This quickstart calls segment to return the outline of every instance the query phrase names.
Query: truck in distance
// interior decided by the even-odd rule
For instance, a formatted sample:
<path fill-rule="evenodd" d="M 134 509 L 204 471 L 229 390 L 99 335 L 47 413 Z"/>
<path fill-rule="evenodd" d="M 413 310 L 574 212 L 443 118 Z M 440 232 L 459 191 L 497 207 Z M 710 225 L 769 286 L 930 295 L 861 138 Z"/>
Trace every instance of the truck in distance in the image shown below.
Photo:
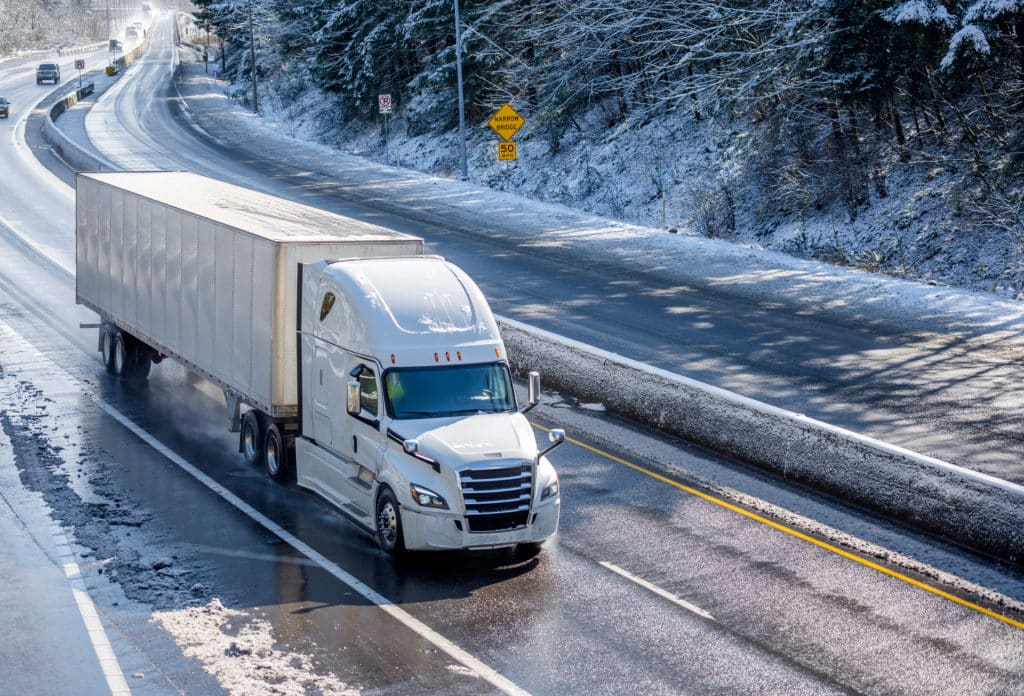
<path fill-rule="evenodd" d="M 375 536 L 384 551 L 525 547 L 532 551 L 557 532 L 560 510 L 559 479 L 546 454 L 565 439 L 561 430 L 553 430 L 542 451 L 524 414 L 539 398 L 539 376 L 530 373 L 529 405 L 519 408 L 503 343 L 484 295 L 463 270 L 437 256 L 425 256 L 421 239 L 243 188 L 181 172 L 79 174 L 77 182 L 76 227 L 76 300 L 100 314 L 98 347 L 107 370 L 126 379 L 144 379 L 152 365 L 170 357 L 223 389 L 231 430 L 239 432 L 239 448 L 245 459 L 277 480 L 290 480 L 320 495 Z"/>

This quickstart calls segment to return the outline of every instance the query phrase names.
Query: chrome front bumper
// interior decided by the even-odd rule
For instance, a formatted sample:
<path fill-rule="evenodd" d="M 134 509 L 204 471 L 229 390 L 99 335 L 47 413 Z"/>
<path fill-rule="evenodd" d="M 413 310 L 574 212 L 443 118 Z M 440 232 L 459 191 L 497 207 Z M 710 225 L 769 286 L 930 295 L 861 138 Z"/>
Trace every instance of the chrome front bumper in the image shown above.
<path fill-rule="evenodd" d="M 410 550 L 481 549 L 507 547 L 523 543 L 539 543 L 553 536 L 558 530 L 560 511 L 560 496 L 534 509 L 530 517 L 531 522 L 525 527 L 508 531 L 477 533 L 469 533 L 466 519 L 455 515 L 424 512 L 403 506 L 401 510 L 405 547 Z"/>

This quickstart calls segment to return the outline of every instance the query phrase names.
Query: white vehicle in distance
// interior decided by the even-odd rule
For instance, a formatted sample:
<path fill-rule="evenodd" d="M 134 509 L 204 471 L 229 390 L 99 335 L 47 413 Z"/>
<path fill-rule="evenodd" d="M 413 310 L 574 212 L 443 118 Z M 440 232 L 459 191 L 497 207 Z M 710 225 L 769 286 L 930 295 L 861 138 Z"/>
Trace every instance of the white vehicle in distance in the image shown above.
<path fill-rule="evenodd" d="M 559 480 L 546 454 L 565 439 L 561 430 L 552 430 L 549 445 L 541 451 L 524 413 L 539 401 L 539 376 L 530 373 L 528 406 L 518 408 L 504 344 L 483 293 L 461 269 L 439 257 L 424 256 L 422 239 L 189 173 L 80 173 L 77 182 L 77 301 L 101 315 L 98 346 L 108 371 L 126 379 L 144 379 L 152 365 L 168 356 L 222 388 L 242 455 L 277 480 L 291 479 L 322 496 L 371 533 L 385 551 L 522 547 L 532 553 L 558 530 L 560 512 Z"/>

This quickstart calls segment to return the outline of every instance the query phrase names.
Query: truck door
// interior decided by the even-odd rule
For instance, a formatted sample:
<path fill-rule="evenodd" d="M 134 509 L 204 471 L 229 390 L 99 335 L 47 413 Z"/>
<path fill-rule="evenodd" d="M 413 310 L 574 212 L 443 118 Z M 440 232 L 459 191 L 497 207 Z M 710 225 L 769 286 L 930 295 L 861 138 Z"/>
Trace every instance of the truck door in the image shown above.
<path fill-rule="evenodd" d="M 314 408 L 313 423 L 313 438 L 320 444 L 329 448 L 334 448 L 334 440 L 332 424 L 332 394 L 343 388 L 345 380 L 338 377 L 344 373 L 337 357 L 332 354 L 341 352 L 337 348 L 316 339 L 313 381 L 313 404 Z M 335 396 L 333 402 L 340 400 Z"/>
<path fill-rule="evenodd" d="M 360 413 L 354 416 L 342 409 L 344 441 L 336 441 L 335 447 L 350 465 L 345 481 L 347 497 L 368 514 L 372 514 L 373 483 L 378 473 L 383 454 L 384 438 L 381 433 L 380 424 L 383 412 L 379 376 L 375 368 L 353 356 L 352 366 L 349 372 L 350 378 L 360 384 Z"/>
<path fill-rule="evenodd" d="M 339 454 L 338 443 L 343 440 L 339 431 L 340 419 L 345 415 L 344 392 L 348 376 L 345 370 L 346 352 L 317 338 L 311 378 L 313 438 L 319 446 L 327 451 Z M 349 474 L 349 464 L 340 456 L 326 456 L 306 463 L 306 472 L 309 479 L 315 480 L 321 493 L 337 504 L 344 505 L 348 497 L 345 481 Z"/>

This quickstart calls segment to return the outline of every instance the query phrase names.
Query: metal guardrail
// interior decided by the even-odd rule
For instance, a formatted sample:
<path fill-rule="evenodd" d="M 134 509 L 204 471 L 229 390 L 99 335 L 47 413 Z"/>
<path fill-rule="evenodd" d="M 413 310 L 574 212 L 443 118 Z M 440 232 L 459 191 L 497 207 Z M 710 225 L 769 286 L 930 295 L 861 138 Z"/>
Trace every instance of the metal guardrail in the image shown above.
<path fill-rule="evenodd" d="M 59 56 L 93 52 L 102 49 L 107 46 L 107 42 L 99 42 L 99 43 L 70 48 L 61 48 L 57 50 Z"/>
<path fill-rule="evenodd" d="M 599 401 L 610 410 L 665 432 L 761 467 L 791 481 L 799 482 L 940 536 L 1013 564 L 1024 565 L 1024 487 L 928 457 L 787 411 L 503 317 L 496 316 L 514 372 L 522 374 L 535 365 L 546 365 L 549 387 L 585 401 Z"/>

